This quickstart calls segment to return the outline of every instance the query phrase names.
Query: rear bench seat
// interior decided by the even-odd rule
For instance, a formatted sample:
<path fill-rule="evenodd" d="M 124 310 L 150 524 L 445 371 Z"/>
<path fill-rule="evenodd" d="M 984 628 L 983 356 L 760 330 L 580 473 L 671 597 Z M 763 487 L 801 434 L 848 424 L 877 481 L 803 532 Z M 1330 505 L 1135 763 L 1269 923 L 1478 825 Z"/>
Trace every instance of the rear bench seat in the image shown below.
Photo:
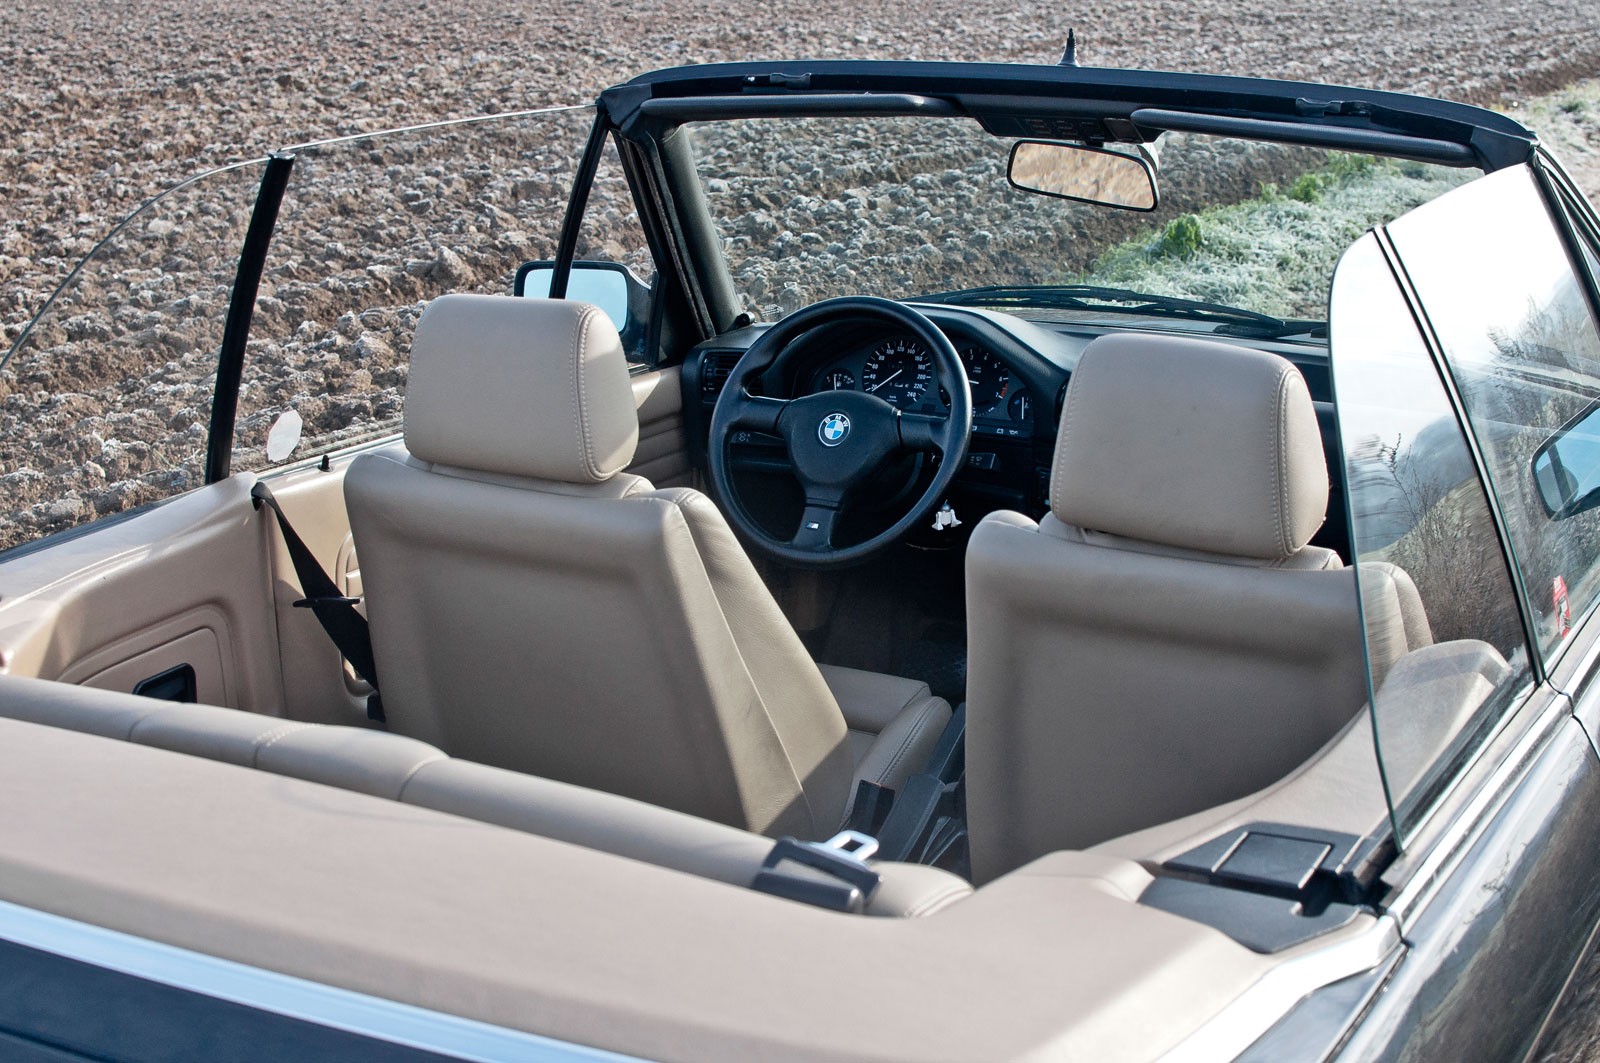
<path fill-rule="evenodd" d="M 426 743 L 377 730 L 297 722 L 226 708 L 182 704 L 35 679 L 0 676 L 0 717 L 89 733 L 252 768 L 415 805 L 590 848 L 738 886 L 749 887 L 773 847 L 773 840 L 739 829 L 607 793 L 455 759 Z M 865 909 L 870 916 L 909 917 L 929 914 L 973 892 L 968 882 L 930 866 L 874 861 L 881 880 Z"/>

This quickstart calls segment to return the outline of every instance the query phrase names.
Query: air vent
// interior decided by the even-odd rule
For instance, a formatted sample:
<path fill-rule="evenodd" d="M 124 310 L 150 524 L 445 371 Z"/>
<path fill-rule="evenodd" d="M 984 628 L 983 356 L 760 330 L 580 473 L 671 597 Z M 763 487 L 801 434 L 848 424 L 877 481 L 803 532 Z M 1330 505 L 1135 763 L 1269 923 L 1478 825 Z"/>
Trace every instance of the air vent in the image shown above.
<path fill-rule="evenodd" d="M 703 355 L 701 366 L 701 387 L 703 395 L 714 396 L 718 394 L 744 352 L 739 350 L 710 350 Z"/>

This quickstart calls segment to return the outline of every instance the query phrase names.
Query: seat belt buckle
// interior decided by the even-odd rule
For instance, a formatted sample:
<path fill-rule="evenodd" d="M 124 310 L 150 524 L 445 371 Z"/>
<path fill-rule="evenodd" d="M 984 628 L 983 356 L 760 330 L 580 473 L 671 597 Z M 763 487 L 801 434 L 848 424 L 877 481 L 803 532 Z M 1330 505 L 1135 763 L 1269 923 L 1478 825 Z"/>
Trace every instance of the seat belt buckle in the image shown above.
<path fill-rule="evenodd" d="M 878 839 L 854 830 L 844 830 L 824 842 L 801 841 L 792 837 L 780 838 L 766 857 L 751 886 L 758 891 L 837 911 L 860 914 L 881 882 L 881 876 L 865 862 L 878 851 Z"/>

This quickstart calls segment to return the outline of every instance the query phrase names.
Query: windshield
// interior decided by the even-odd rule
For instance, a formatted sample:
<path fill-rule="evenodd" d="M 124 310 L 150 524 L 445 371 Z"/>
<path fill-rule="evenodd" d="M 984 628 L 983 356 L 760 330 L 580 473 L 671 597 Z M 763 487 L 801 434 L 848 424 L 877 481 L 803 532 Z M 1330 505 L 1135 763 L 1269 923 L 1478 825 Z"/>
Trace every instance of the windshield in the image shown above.
<path fill-rule="evenodd" d="M 1133 299 L 1134 295 L 1160 295 L 1318 324 L 1325 319 L 1329 280 L 1339 256 L 1362 232 L 1442 193 L 1477 173 L 1308 148 L 1170 133 L 1158 142 L 1161 204 L 1151 213 L 1082 204 L 1018 190 L 1005 178 L 1012 139 L 991 136 L 970 118 L 857 118 L 845 119 L 763 119 L 690 125 L 699 172 L 737 290 L 754 316 L 771 321 L 820 299 L 862 293 L 896 298 L 927 297 L 1057 319 L 1114 318 L 1132 311 L 1161 318 L 1175 327 L 1211 329 L 1239 318 Z"/>

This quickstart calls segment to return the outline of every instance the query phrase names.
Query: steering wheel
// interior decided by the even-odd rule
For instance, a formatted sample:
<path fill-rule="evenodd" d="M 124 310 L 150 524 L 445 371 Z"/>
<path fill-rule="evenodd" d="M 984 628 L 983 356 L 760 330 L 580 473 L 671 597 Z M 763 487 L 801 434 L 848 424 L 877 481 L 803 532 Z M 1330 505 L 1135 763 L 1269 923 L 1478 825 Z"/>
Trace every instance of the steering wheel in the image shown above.
<path fill-rule="evenodd" d="M 878 297 L 847 297 L 822 301 L 789 315 L 764 332 L 749 348 L 728 376 L 713 411 L 709 455 L 710 478 L 728 519 L 748 542 L 770 557 L 793 565 L 815 568 L 837 567 L 858 562 L 899 540 L 940 502 L 965 462 L 972 422 L 971 394 L 965 370 L 953 344 L 926 316 L 905 305 Z M 857 319 L 909 331 L 932 352 L 938 379 L 949 396 L 949 410 L 941 414 L 905 413 L 873 393 L 840 390 L 788 399 L 751 395 L 747 384 L 780 360 L 795 340 L 818 326 Z M 730 448 L 740 430 L 781 436 L 806 503 L 796 531 L 787 541 L 776 538 L 751 517 L 740 500 L 731 467 Z M 938 453 L 941 459 L 932 481 L 905 513 L 887 529 L 861 542 L 842 547 L 833 544 L 839 516 L 859 498 L 855 492 L 894 456 L 908 452 Z"/>

